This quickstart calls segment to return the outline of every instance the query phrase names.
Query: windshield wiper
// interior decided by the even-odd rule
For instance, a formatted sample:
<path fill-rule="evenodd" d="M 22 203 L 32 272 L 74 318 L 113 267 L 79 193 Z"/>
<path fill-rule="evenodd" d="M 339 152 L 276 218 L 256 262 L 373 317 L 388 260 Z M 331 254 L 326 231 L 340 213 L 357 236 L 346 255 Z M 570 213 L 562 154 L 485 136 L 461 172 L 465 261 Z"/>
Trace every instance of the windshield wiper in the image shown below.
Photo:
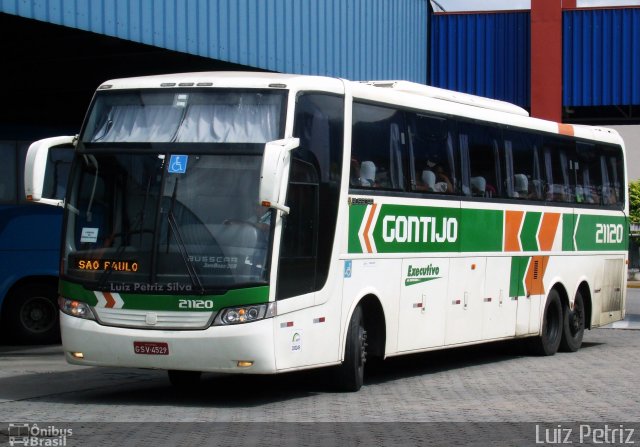
<path fill-rule="evenodd" d="M 137 215 L 136 219 L 132 225 L 127 227 L 126 231 L 122 233 L 123 242 L 116 251 L 114 258 L 115 261 L 120 261 L 122 253 L 123 253 L 128 245 L 124 242 L 129 240 L 129 235 L 136 231 L 136 228 L 139 224 L 142 229 L 142 224 L 144 213 L 142 212 Z M 115 262 L 112 262 L 109 268 L 104 270 L 98 280 L 98 290 L 105 290 L 105 284 L 111 274 L 114 270 Z"/>
<path fill-rule="evenodd" d="M 167 216 L 168 223 L 177 243 L 179 251 L 183 259 L 188 273 L 193 285 L 198 288 L 199 288 L 203 294 L 205 290 L 200 278 L 188 253 L 174 214 L 173 211 L 177 196 L 178 178 L 176 178 L 172 195 L 170 207 Z M 169 238 L 167 238 L 167 250 L 169 247 Z"/>
<path fill-rule="evenodd" d="M 149 176 L 147 180 L 147 185 L 143 202 L 140 218 L 141 222 L 140 221 L 139 242 L 142 247 L 143 240 L 144 224 L 146 211 L 147 203 L 150 191 L 151 183 L 151 176 Z"/>
<path fill-rule="evenodd" d="M 122 253 L 123 253 L 128 245 L 129 237 L 139 229 L 140 244 L 142 245 L 142 240 L 144 228 L 144 223 L 147 203 L 150 192 L 151 177 L 149 177 L 147 183 L 142 209 L 136 214 L 135 219 L 131 225 L 127 225 L 125 230 L 122 233 L 122 243 L 117 249 L 114 257 L 116 261 L 120 261 Z M 105 284 L 114 269 L 113 270 L 113 262 L 109 269 L 104 270 L 98 280 L 98 290 L 104 290 Z M 126 205 L 122 208 L 126 209 Z"/>
<path fill-rule="evenodd" d="M 87 222 L 92 222 L 92 211 L 91 211 L 95 196 L 99 172 L 99 166 L 97 160 L 93 155 L 89 154 L 84 156 L 85 160 L 85 163 L 89 164 L 89 160 L 95 169 L 93 184 L 91 193 L 86 213 L 86 218 Z"/>

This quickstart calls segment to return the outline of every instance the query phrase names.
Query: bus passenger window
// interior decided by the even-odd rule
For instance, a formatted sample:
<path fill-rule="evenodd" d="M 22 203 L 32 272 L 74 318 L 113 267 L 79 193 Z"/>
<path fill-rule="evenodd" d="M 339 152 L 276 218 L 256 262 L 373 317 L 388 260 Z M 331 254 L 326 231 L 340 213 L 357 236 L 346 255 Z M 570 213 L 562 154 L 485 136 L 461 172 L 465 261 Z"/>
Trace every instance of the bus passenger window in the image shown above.
<path fill-rule="evenodd" d="M 601 175 L 599 158 L 596 153 L 596 148 L 594 144 L 579 142 L 577 145 L 577 163 L 578 163 L 576 175 L 576 202 L 587 204 L 600 204 L 600 196 L 598 190 L 597 185 L 601 184 Z"/>
<path fill-rule="evenodd" d="M 404 190 L 404 145 L 405 137 L 402 131 L 403 125 L 403 114 L 399 110 L 365 104 L 354 103 L 353 110 L 352 153 L 350 180 L 350 186 L 358 188 L 375 188 L 397 190 Z"/>
<path fill-rule="evenodd" d="M 408 122 L 410 157 L 414 177 L 412 181 L 413 189 L 421 192 L 453 194 L 456 190 L 455 156 L 453 146 L 453 138 L 449 130 L 448 121 L 443 118 L 413 113 L 407 113 Z"/>
<path fill-rule="evenodd" d="M 539 152 L 541 145 L 540 137 L 532 133 L 519 131 L 513 131 L 509 130 L 504 132 L 504 165 L 505 181 L 504 196 L 510 198 L 522 200 L 542 200 L 543 196 L 544 185 L 541 176 L 541 166 Z"/>
<path fill-rule="evenodd" d="M 499 154 L 499 133 L 497 128 L 488 124 L 475 122 L 473 123 L 460 123 L 459 148 L 461 163 L 461 188 L 464 195 L 475 197 L 490 197 L 499 195 L 498 190 L 502 177 Z"/>
<path fill-rule="evenodd" d="M 544 171 L 546 179 L 546 200 L 556 202 L 567 202 L 571 203 L 575 202 L 575 192 L 573 176 L 574 166 L 570 161 L 576 159 L 575 150 L 575 142 L 557 137 L 544 137 L 543 146 Z"/>

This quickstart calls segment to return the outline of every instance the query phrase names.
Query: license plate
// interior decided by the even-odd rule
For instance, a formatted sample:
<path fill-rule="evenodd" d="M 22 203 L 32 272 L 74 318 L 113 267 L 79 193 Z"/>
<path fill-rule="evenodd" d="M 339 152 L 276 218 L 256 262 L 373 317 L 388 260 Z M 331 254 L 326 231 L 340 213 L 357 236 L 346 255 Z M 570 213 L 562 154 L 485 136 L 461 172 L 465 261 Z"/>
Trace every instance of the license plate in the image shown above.
<path fill-rule="evenodd" d="M 169 351 L 168 344 L 164 342 L 145 342 L 133 341 L 134 351 L 136 354 L 149 355 L 169 355 Z"/>

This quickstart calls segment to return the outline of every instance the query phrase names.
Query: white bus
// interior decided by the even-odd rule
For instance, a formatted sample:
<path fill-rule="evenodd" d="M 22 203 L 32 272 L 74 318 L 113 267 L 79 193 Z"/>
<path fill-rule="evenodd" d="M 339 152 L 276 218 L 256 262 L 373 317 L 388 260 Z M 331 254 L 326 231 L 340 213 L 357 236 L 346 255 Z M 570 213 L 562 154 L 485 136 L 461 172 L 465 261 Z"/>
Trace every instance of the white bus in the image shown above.
<path fill-rule="evenodd" d="M 624 318 L 628 228 L 623 141 L 615 131 L 595 127 L 571 126 L 530 118 L 525 110 L 506 103 L 405 82 L 355 82 L 330 78 L 279 74 L 226 72 L 164 75 L 107 81 L 98 88 L 79 136 L 40 141 L 31 146 L 25 185 L 32 200 L 64 206 L 65 216 L 59 289 L 62 339 L 67 360 L 74 364 L 165 369 L 174 385 L 192 383 L 202 371 L 265 374 L 333 366 L 337 385 L 346 390 L 360 389 L 366 360 L 512 338 L 529 338 L 533 352 L 552 356 L 558 349 L 577 351 L 585 330 Z M 41 192 L 46 173 L 39 165 L 51 146 L 73 141 L 75 154 L 65 201 L 48 200 Z"/>

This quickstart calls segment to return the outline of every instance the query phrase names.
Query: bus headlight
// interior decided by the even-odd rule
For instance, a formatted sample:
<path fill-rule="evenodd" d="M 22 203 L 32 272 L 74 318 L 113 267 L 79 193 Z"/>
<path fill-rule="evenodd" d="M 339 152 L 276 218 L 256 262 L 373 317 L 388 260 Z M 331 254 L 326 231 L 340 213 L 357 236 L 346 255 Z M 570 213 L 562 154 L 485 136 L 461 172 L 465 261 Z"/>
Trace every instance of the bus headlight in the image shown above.
<path fill-rule="evenodd" d="M 247 323 L 267 318 L 275 317 L 276 313 L 276 302 L 270 302 L 272 303 L 234 307 L 224 309 L 215 317 L 214 325 L 227 325 Z"/>
<path fill-rule="evenodd" d="M 69 299 L 63 297 L 59 297 L 58 300 L 59 307 L 62 312 L 68 315 L 80 318 L 95 320 L 93 313 L 91 310 L 89 305 L 83 302 Z"/>

